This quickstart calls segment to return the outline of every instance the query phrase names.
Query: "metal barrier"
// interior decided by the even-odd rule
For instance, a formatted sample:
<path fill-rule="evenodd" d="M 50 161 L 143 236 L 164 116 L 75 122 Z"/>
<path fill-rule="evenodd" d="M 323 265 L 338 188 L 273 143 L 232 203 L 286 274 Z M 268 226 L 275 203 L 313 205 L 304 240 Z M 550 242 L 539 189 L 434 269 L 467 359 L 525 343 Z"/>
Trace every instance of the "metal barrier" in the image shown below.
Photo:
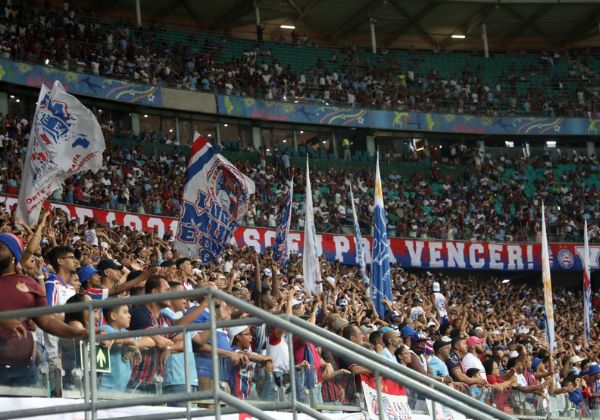
<path fill-rule="evenodd" d="M 286 330 L 289 349 L 293 349 L 293 336 L 312 343 L 342 358 L 371 370 L 375 376 L 377 385 L 377 398 L 381 405 L 382 395 L 379 378 L 385 377 L 435 402 L 475 419 L 511 419 L 511 416 L 416 372 L 378 357 L 366 349 L 294 316 L 274 315 L 215 288 L 197 289 L 98 301 L 90 301 L 54 307 L 44 307 L 0 312 L 0 319 L 28 318 L 46 314 L 88 311 L 89 339 L 89 355 L 82 360 L 90 366 L 83 366 L 83 386 L 84 402 L 80 404 L 39 408 L 0 413 L 0 419 L 9 419 L 85 411 L 87 419 L 96 420 L 98 410 L 145 405 L 153 405 L 186 401 L 186 411 L 168 416 L 162 414 L 155 418 L 188 418 L 212 415 L 219 420 L 222 414 L 233 412 L 244 412 L 261 419 L 272 419 L 264 410 L 292 410 L 295 419 L 297 413 L 304 413 L 318 419 L 328 418 L 303 401 L 299 401 L 296 386 L 296 371 L 293 351 L 290 351 L 289 366 L 289 401 L 252 402 L 233 397 L 220 388 L 219 357 L 217 347 L 217 328 L 263 323 Z M 173 333 L 186 333 L 209 329 L 211 341 L 211 364 L 213 375 L 212 390 L 191 392 L 190 378 L 187 370 L 189 350 L 187 342 L 184 338 L 185 392 L 147 396 L 133 396 L 127 399 L 109 400 L 100 400 L 97 384 L 96 359 L 96 343 L 124 338 L 151 336 Z M 136 305 L 184 298 L 196 299 L 201 297 L 208 298 L 209 323 L 164 327 L 154 329 L 127 331 L 97 335 L 95 329 L 94 309 L 125 305 Z M 215 300 L 222 301 L 254 317 L 252 318 L 221 321 L 216 321 Z M 208 400 L 215 406 L 202 410 L 192 410 L 191 401 Z M 379 409 L 379 419 L 384 420 L 383 411 Z M 222 402 L 231 407 L 221 407 Z M 147 420 L 153 416 L 144 416 Z"/>

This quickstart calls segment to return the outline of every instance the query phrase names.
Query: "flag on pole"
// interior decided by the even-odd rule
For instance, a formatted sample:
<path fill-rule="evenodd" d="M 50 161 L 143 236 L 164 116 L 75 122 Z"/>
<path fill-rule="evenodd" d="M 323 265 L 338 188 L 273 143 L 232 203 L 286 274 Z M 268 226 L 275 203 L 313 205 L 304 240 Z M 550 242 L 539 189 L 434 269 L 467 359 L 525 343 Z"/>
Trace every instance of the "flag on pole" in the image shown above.
<path fill-rule="evenodd" d="M 353 217 L 354 228 L 355 232 L 356 254 L 356 261 L 359 266 L 361 274 L 363 285 L 366 286 L 369 281 L 368 277 L 366 273 L 366 262 L 364 252 L 362 245 L 362 238 L 354 201 L 352 187 L 350 184 L 350 198 Z M 369 294 L 370 290 L 367 291 Z"/>
<path fill-rule="evenodd" d="M 29 224 L 37 222 L 42 205 L 53 192 L 61 187 L 62 183 L 71 175 L 89 170 L 96 172 L 102 167 L 102 155 L 105 149 L 105 141 L 100 125 L 92 112 L 88 109 L 75 97 L 67 93 L 59 81 L 55 81 L 52 90 L 42 84 L 32 125 L 30 137 L 21 178 L 17 210 L 17 216 Z"/>
<path fill-rule="evenodd" d="M 312 192 L 310 180 L 309 163 L 307 157 L 306 178 L 305 201 L 305 216 L 304 237 L 303 260 L 303 275 L 305 288 L 307 292 L 318 292 L 321 288 L 321 271 L 318 257 L 321 253 L 318 248 L 315 228 Z"/>
<path fill-rule="evenodd" d="M 583 268 L 583 283 L 584 287 L 583 291 L 584 329 L 584 338 L 585 346 L 588 347 L 590 339 L 593 312 L 592 311 L 592 300 L 590 276 L 590 258 L 589 243 L 587 225 L 587 220 L 584 221 L 584 245 Z"/>
<path fill-rule="evenodd" d="M 552 353 L 555 347 L 554 322 L 552 288 L 550 271 L 549 250 L 546 232 L 545 215 L 544 205 L 542 202 L 542 232 L 541 245 L 542 249 L 541 252 L 542 276 L 544 291 L 544 298 L 546 321 L 546 332 L 548 341 L 549 351 Z"/>
<path fill-rule="evenodd" d="M 293 177 L 289 184 L 289 193 L 280 215 L 280 218 L 274 245 L 273 250 L 273 257 L 274 259 L 280 267 L 284 266 L 289 257 L 289 247 L 288 240 L 292 214 L 293 190 Z"/>
<path fill-rule="evenodd" d="M 385 311 L 383 300 L 392 298 L 391 289 L 391 277 L 389 261 L 389 244 L 386 229 L 386 219 L 379 165 L 379 156 L 377 152 L 375 188 L 374 216 L 373 223 L 374 228 L 373 243 L 373 253 L 371 267 L 371 294 L 376 309 L 380 316 L 384 317 Z"/>
<path fill-rule="evenodd" d="M 254 182 L 243 174 L 232 164 L 212 147 L 205 137 L 195 133 L 188 165 L 185 174 L 183 198 L 176 238 L 175 248 L 183 255 L 189 256 L 196 255 L 200 256 L 202 263 L 206 264 L 217 260 L 224 247 L 229 243 L 238 225 L 246 212 L 249 198 L 255 191 Z"/>

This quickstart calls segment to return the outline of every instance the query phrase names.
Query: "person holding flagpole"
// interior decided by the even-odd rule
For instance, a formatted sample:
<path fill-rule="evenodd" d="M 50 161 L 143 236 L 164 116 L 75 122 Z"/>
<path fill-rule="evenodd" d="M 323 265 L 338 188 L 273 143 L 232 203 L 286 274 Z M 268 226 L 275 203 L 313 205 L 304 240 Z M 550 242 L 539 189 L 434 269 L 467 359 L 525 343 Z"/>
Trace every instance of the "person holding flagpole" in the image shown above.
<path fill-rule="evenodd" d="M 592 319 L 593 314 L 592 309 L 591 276 L 590 278 L 590 256 L 587 220 L 584 220 L 584 244 L 583 267 L 583 308 L 584 312 L 583 316 L 584 326 L 584 344 L 586 348 L 589 348 L 590 336 L 591 335 Z"/>

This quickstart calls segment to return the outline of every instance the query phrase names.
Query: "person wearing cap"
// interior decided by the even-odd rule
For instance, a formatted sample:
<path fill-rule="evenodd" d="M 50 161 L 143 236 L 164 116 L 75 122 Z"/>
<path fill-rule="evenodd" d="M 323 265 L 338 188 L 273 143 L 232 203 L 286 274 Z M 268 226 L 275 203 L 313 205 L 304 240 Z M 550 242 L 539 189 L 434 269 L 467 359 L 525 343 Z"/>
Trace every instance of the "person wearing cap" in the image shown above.
<path fill-rule="evenodd" d="M 588 378 L 589 387 L 590 393 L 590 407 L 594 416 L 600 415 L 600 365 L 596 364 L 592 364 L 589 368 L 585 373 Z"/>
<path fill-rule="evenodd" d="M 30 320 L 45 332 L 54 336 L 66 338 L 80 338 L 87 337 L 87 329 L 69 326 L 54 315 L 48 314 L 34 317 L 30 319 L 0 320 L 0 384 L 10 386 L 25 386 L 35 384 L 37 372 L 34 359 L 35 350 L 35 343 L 31 332 L 33 327 Z M 2 297 L 0 301 L 0 311 L 4 311 L 47 306 L 45 292 L 37 281 L 26 275 L 17 273 L 17 265 L 21 260 L 24 250 L 23 243 L 20 237 L 9 233 L 0 233 L 0 293 Z"/>
<path fill-rule="evenodd" d="M 234 396 L 241 399 L 248 399 L 252 387 L 252 383 L 257 363 L 263 364 L 267 374 L 273 372 L 273 361 L 272 357 L 258 354 L 251 351 L 252 347 L 252 334 L 248 326 L 237 326 L 229 329 L 228 334 L 233 351 L 238 352 L 243 352 L 247 357 L 244 361 L 240 362 L 237 366 L 233 366 L 229 382 L 231 391 Z"/>
<path fill-rule="evenodd" d="M 447 309 L 446 298 L 441 292 L 440 283 L 434 282 L 432 287 L 434 298 L 434 303 L 441 323 L 448 323 L 448 316 Z"/>
<path fill-rule="evenodd" d="M 463 358 L 468 354 L 468 349 L 465 338 L 464 338 L 459 335 L 452 339 L 451 350 L 448 357 L 445 362 L 454 381 L 458 382 L 462 382 L 468 385 L 479 385 L 483 386 L 488 382 L 480 377 L 470 378 L 465 374 L 466 370 L 462 362 Z"/>
<path fill-rule="evenodd" d="M 102 278 L 102 283 L 105 284 L 108 289 L 112 289 L 116 285 L 118 285 L 124 275 L 123 274 L 123 266 L 117 262 L 111 259 L 103 259 L 95 266 L 98 272 Z"/>
<path fill-rule="evenodd" d="M 487 382 L 485 373 L 485 369 L 481 361 L 480 357 L 483 353 L 484 340 L 478 337 L 474 336 L 470 336 L 466 341 L 467 349 L 467 353 L 462 359 L 462 364 L 465 371 L 472 368 L 477 369 L 481 378 Z"/>
<path fill-rule="evenodd" d="M 452 378 L 445 363 L 445 361 L 449 356 L 451 348 L 451 341 L 439 338 L 433 344 L 434 355 L 429 358 L 428 362 L 428 367 L 432 375 L 440 380 L 443 384 L 449 384 L 453 382 Z"/>

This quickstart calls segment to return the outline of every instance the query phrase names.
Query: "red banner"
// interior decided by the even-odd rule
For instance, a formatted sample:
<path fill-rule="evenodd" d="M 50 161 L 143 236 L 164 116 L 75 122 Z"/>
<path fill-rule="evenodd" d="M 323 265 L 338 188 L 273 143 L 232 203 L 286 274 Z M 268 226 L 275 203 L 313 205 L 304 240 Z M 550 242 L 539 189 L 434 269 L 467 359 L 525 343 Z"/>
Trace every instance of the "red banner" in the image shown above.
<path fill-rule="evenodd" d="M 468 269 L 516 271 L 541 270 L 541 243 L 505 243 L 429 240 L 398 238 L 390 238 L 391 262 L 405 267 L 429 269 Z M 155 231 L 161 236 L 168 231 L 172 236 L 177 230 L 178 221 L 174 218 L 130 213 L 57 203 L 51 203 L 51 207 L 64 209 L 71 217 L 83 221 L 87 218 L 94 218 L 100 226 L 113 224 L 129 226 L 138 230 Z M 318 246 L 330 261 L 338 260 L 345 264 L 356 264 L 356 249 L 354 235 L 317 234 Z M 583 244 L 569 243 L 550 243 L 551 270 L 582 271 Z M 266 248 L 273 246 L 277 231 L 273 229 L 246 227 L 241 227 L 236 230 L 233 240 L 238 246 L 252 246 L 259 252 L 264 252 Z M 303 232 L 289 231 L 290 252 L 297 253 L 303 249 Z M 600 245 L 590 246 L 590 270 L 599 269 Z M 371 262 L 372 237 L 362 237 L 367 264 Z M 0 194 L 0 202 L 9 210 L 16 204 L 17 198 Z"/>

